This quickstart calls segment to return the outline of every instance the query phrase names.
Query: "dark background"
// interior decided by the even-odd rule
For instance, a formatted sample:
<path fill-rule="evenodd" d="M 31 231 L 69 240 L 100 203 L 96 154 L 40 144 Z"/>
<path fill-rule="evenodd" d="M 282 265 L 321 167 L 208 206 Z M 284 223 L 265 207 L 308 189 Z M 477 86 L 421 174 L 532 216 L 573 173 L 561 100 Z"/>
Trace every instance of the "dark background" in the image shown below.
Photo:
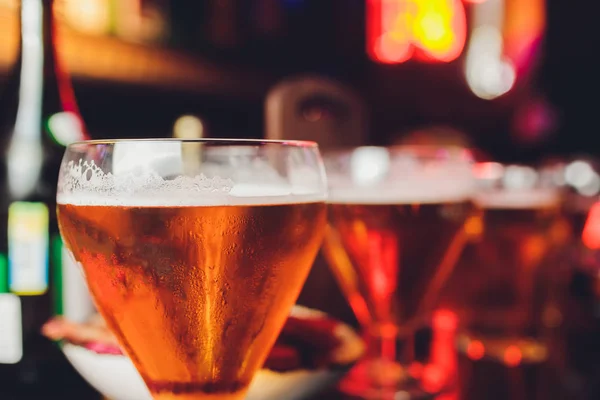
<path fill-rule="evenodd" d="M 173 122 L 179 115 L 191 113 L 202 118 L 208 129 L 208 135 L 218 137 L 263 137 L 263 105 L 267 91 L 283 78 L 308 73 L 334 78 L 350 86 L 362 96 L 368 106 L 369 118 L 369 142 L 377 144 L 389 143 L 412 129 L 430 125 L 448 125 L 466 132 L 475 145 L 499 160 L 531 161 L 551 155 L 567 156 L 576 153 L 597 154 L 600 150 L 596 121 L 600 83 L 597 72 L 600 66 L 597 49 L 600 39 L 597 18 L 600 8 L 598 2 L 575 0 L 547 0 L 547 29 L 532 78 L 502 97 L 491 101 L 481 100 L 469 91 L 462 74 L 464 56 L 449 64 L 429 64 L 413 61 L 398 65 L 380 65 L 368 59 L 365 49 L 365 0 L 193 0 L 159 1 L 169 19 L 169 32 L 163 43 L 142 46 L 165 48 L 209 63 L 218 71 L 228 71 L 222 79 L 231 84 L 205 88 L 173 87 L 157 78 L 155 84 L 144 85 L 74 74 L 74 85 L 83 116 L 93 137 L 151 137 L 171 135 Z M 552 123 L 532 138 L 523 138 L 514 128 L 517 113 L 528 105 L 540 101 L 552 111 Z M 264 25 L 276 27 L 265 33 Z M 200 68 L 197 75 L 206 73 Z"/>

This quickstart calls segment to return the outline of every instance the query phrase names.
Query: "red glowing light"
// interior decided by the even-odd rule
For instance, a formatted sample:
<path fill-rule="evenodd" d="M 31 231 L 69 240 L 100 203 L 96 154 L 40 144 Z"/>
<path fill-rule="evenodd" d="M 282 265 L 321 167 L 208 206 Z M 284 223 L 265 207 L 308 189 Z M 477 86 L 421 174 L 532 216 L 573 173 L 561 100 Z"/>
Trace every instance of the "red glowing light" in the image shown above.
<path fill-rule="evenodd" d="M 368 278 L 368 283 L 373 301 L 377 306 L 377 313 L 382 320 L 386 320 L 390 314 L 391 298 L 396 288 L 396 284 L 398 252 L 397 238 L 394 234 L 384 231 L 369 231 L 367 235 L 368 245 L 369 249 L 367 253 L 369 258 L 365 273 Z"/>
<path fill-rule="evenodd" d="M 504 361 L 507 366 L 513 367 L 518 366 L 521 362 L 522 358 L 522 354 L 520 349 L 516 346 L 512 345 L 512 346 L 507 347 L 504 353 Z"/>
<path fill-rule="evenodd" d="M 426 390 L 433 393 L 440 391 L 444 386 L 447 380 L 447 375 L 445 370 L 439 366 L 434 364 L 430 364 L 425 367 L 423 374 L 423 384 Z"/>
<path fill-rule="evenodd" d="M 456 337 L 456 329 L 458 325 L 458 318 L 456 314 L 449 310 L 441 309 L 434 312 L 432 321 L 433 335 L 431 345 L 431 352 L 430 363 L 424 367 L 422 375 L 422 384 L 426 391 L 433 392 L 438 392 L 448 384 L 456 374 L 457 366 L 457 358 L 455 349 Z M 451 396 L 445 400 L 450 400 L 455 398 Z"/>
<path fill-rule="evenodd" d="M 485 348 L 482 342 L 476 340 L 471 342 L 470 342 L 468 346 L 467 345 L 466 353 L 469 358 L 476 361 L 481 359 L 484 357 L 485 353 Z"/>
<path fill-rule="evenodd" d="M 449 310 L 441 309 L 434 312 L 433 320 L 432 324 L 434 329 L 445 331 L 445 332 L 450 331 L 455 331 L 458 324 L 458 318 L 455 313 Z"/>
<path fill-rule="evenodd" d="M 368 53 L 372 59 L 378 62 L 392 64 L 404 62 L 412 58 L 415 53 L 419 59 L 448 62 L 455 60 L 461 53 L 465 44 L 467 32 L 467 27 L 465 10 L 461 0 L 367 0 L 367 39 Z"/>
<path fill-rule="evenodd" d="M 423 365 L 420 363 L 415 361 L 410 364 L 408 368 L 408 372 L 410 376 L 416 379 L 420 379 L 423 373 L 424 369 Z"/>
<path fill-rule="evenodd" d="M 600 248 L 600 202 L 593 205 L 590 209 L 588 215 L 584 228 L 582 235 L 582 241 L 586 247 L 590 249 L 595 250 Z"/>

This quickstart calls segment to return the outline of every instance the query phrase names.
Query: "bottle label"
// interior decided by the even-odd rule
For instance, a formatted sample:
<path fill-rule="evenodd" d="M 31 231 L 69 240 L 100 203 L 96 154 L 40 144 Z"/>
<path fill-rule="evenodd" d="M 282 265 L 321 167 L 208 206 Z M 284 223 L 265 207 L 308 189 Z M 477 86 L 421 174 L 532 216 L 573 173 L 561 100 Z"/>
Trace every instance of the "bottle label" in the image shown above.
<path fill-rule="evenodd" d="M 0 364 L 15 364 L 19 362 L 23 355 L 21 306 L 20 298 L 14 294 L 2 293 L 0 296 Z"/>
<path fill-rule="evenodd" d="M 52 241 L 53 265 L 56 267 L 54 276 L 55 314 L 66 317 L 70 321 L 82 323 L 87 321 L 95 312 L 95 308 L 86 283 L 81 266 L 76 262 L 71 252 L 64 246 L 60 236 L 55 236 Z"/>
<path fill-rule="evenodd" d="M 45 293 L 48 288 L 48 262 L 49 232 L 49 212 L 45 203 L 22 202 L 14 202 L 9 206 L 8 225 L 8 247 L 9 269 L 9 291 L 23 296 L 30 295 L 39 295 Z"/>

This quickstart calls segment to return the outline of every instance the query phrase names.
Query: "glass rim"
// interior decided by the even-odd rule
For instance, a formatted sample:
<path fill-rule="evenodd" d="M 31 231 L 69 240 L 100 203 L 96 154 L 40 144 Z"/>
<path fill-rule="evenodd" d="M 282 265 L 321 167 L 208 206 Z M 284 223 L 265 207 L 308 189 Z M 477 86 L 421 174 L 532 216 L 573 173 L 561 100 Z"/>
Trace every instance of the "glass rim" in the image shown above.
<path fill-rule="evenodd" d="M 235 146 L 259 146 L 274 145 L 283 147 L 302 148 L 317 149 L 318 145 L 316 142 L 303 140 L 280 140 L 258 139 L 213 138 L 126 138 L 124 139 L 95 139 L 72 142 L 67 145 L 67 149 L 80 146 L 113 145 L 121 143 L 182 143 L 201 144 L 211 146 L 220 146 L 224 147 Z"/>
<path fill-rule="evenodd" d="M 512 167 L 517 168 L 526 168 L 531 169 L 537 172 L 542 172 L 554 166 L 537 162 L 530 162 L 532 163 L 517 161 L 506 161 L 508 162 L 492 160 L 490 161 L 477 161 L 474 163 L 475 167 L 484 167 L 488 166 L 493 167 L 500 167 L 504 169 Z"/>
<path fill-rule="evenodd" d="M 453 158 L 457 156 L 467 155 L 472 163 L 477 163 L 475 155 L 474 148 L 455 145 L 429 145 L 407 144 L 396 144 L 392 145 L 371 145 L 343 146 L 324 150 L 320 150 L 324 158 L 334 156 L 338 156 L 350 153 L 356 150 L 369 148 L 374 149 L 383 149 L 388 151 L 392 154 L 403 150 L 412 151 L 417 155 L 422 155 L 426 157 L 432 157 L 432 153 L 442 151 L 447 151 L 451 152 L 450 157 L 443 157 L 446 158 Z"/>

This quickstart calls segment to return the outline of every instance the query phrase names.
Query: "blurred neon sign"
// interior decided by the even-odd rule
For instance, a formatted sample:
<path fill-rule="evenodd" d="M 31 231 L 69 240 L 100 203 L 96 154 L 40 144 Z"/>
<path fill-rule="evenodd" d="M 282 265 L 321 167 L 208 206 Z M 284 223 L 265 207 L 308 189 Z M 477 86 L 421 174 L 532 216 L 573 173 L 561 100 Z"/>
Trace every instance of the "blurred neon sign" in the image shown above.
<path fill-rule="evenodd" d="M 442 62 L 449 62 L 458 58 L 464 48 L 467 34 L 467 26 L 465 9 L 461 0 L 367 0 L 367 52 L 373 60 L 381 63 L 392 64 L 402 63 L 414 57 L 425 61 Z"/>

